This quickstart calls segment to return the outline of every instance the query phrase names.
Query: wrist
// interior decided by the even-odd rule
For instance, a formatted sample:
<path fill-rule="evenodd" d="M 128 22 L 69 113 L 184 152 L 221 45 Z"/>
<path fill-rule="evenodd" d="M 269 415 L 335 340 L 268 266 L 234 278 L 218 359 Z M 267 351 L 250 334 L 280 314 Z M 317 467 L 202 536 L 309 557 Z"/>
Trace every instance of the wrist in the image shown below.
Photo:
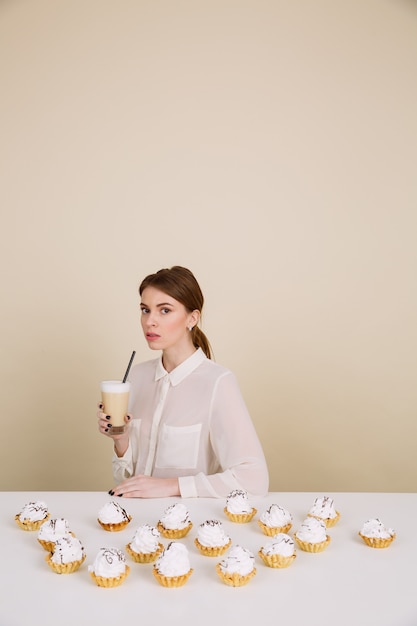
<path fill-rule="evenodd" d="M 180 496 L 181 494 L 179 484 L 179 482 L 177 478 L 168 479 L 170 480 L 170 496 Z"/>
<path fill-rule="evenodd" d="M 126 452 L 129 446 L 129 436 L 128 436 L 115 440 L 114 441 L 114 450 L 116 454 L 118 457 L 122 457 Z"/>

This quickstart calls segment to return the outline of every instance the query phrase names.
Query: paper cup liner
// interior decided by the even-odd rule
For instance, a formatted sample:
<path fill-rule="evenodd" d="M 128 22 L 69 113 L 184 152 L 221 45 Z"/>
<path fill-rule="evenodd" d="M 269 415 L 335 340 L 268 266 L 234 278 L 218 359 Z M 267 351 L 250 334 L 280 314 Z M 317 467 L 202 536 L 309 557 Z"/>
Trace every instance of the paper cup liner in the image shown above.
<path fill-rule="evenodd" d="M 67 563 L 56 563 L 52 561 L 52 557 L 53 553 L 51 551 L 48 556 L 47 554 L 45 559 L 48 564 L 55 573 L 60 574 L 70 574 L 78 570 L 84 561 L 86 557 L 85 553 L 81 560 L 79 560 Z"/>
<path fill-rule="evenodd" d="M 197 537 L 194 542 L 199 551 L 205 556 L 210 556 L 210 557 L 223 555 L 231 545 L 232 542 L 231 539 L 228 542 L 228 543 L 222 546 L 205 546 L 198 541 Z"/>
<path fill-rule="evenodd" d="M 224 512 L 230 521 L 237 523 L 247 523 L 251 521 L 258 511 L 254 508 L 253 508 L 251 512 L 247 513 L 238 514 L 229 512 L 227 508 L 228 507 L 224 507 Z"/>
<path fill-rule="evenodd" d="M 291 565 L 296 558 L 296 554 L 289 556 L 285 556 L 277 554 L 267 555 L 262 552 L 262 550 L 259 550 L 258 555 L 268 567 L 275 568 L 285 568 Z"/>
<path fill-rule="evenodd" d="M 127 577 L 130 571 L 130 567 L 126 564 L 124 573 L 116 577 L 112 577 L 106 578 L 108 577 L 97 576 L 94 572 L 90 572 L 91 577 L 98 586 L 108 588 L 116 587 L 121 585 Z"/>
<path fill-rule="evenodd" d="M 330 528 L 336 525 L 340 518 L 340 514 L 337 510 L 336 513 L 336 517 L 332 518 L 324 518 L 317 516 L 309 514 L 306 516 L 310 517 L 313 517 L 325 523 L 326 527 Z"/>
<path fill-rule="evenodd" d="M 162 553 L 164 546 L 159 542 L 157 550 L 151 553 L 139 553 L 134 551 L 128 543 L 125 547 L 126 551 L 130 556 L 134 562 L 139 563 L 150 563 L 156 560 L 156 558 Z"/>
<path fill-rule="evenodd" d="M 22 529 L 26 531 L 34 531 L 39 530 L 42 524 L 50 518 L 50 513 L 48 513 L 46 517 L 41 520 L 33 521 L 24 517 L 23 521 L 20 517 L 20 513 L 15 516 L 15 520 L 18 525 Z"/>
<path fill-rule="evenodd" d="M 330 536 L 327 535 L 326 540 L 321 542 L 315 543 L 308 542 L 299 540 L 295 533 L 294 537 L 299 547 L 304 551 L 312 553 L 316 553 L 324 551 L 330 542 Z"/>
<path fill-rule="evenodd" d="M 106 523 L 99 520 L 101 519 L 97 519 L 98 522 L 103 529 L 110 532 L 118 532 L 123 530 L 130 522 L 132 518 L 133 517 L 129 516 L 129 519 L 118 523 Z"/>
<path fill-rule="evenodd" d="M 193 571 L 191 568 L 188 573 L 180 576 L 173 576 L 171 577 L 162 575 L 154 566 L 153 573 L 157 581 L 163 586 L 169 588 L 181 587 L 185 584 L 191 575 Z"/>
<path fill-rule="evenodd" d="M 367 545 L 373 548 L 385 548 L 389 546 L 393 541 L 397 535 L 394 534 L 388 538 L 384 538 L 368 537 L 359 532 L 359 535 Z"/>
<path fill-rule="evenodd" d="M 256 572 L 256 568 L 253 569 L 249 574 L 245 575 L 241 575 L 237 573 L 232 574 L 222 571 L 220 563 L 216 563 L 216 570 L 221 580 L 227 585 L 234 587 L 240 587 L 245 585 L 255 576 Z"/>
<path fill-rule="evenodd" d="M 168 539 L 174 540 L 175 539 L 179 539 L 185 537 L 191 529 L 193 525 L 190 521 L 187 527 L 180 529 L 169 529 L 165 528 L 161 522 L 157 522 L 157 528 L 162 536 Z"/>
<path fill-rule="evenodd" d="M 288 532 L 292 526 L 291 522 L 284 526 L 278 527 L 271 527 L 266 525 L 260 520 L 258 520 L 258 524 L 264 534 L 270 537 L 272 537 L 277 534 L 282 533 L 288 533 Z"/>

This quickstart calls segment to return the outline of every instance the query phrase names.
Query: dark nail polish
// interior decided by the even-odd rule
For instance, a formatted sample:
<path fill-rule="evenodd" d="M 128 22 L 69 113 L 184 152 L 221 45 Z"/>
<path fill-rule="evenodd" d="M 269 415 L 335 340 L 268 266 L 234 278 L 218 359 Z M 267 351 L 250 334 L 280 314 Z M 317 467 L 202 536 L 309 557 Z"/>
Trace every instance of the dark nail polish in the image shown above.
<path fill-rule="evenodd" d="M 109 420 L 111 416 L 110 415 L 106 415 L 105 418 L 107 420 Z"/>
<path fill-rule="evenodd" d="M 107 428 L 103 431 L 107 433 L 109 430 L 109 428 Z"/>
<path fill-rule="evenodd" d="M 123 497 L 123 493 L 119 494 L 118 493 L 118 497 Z"/>
<path fill-rule="evenodd" d="M 113 496 L 114 495 L 114 491 L 112 490 L 110 490 L 108 491 L 109 495 Z"/>

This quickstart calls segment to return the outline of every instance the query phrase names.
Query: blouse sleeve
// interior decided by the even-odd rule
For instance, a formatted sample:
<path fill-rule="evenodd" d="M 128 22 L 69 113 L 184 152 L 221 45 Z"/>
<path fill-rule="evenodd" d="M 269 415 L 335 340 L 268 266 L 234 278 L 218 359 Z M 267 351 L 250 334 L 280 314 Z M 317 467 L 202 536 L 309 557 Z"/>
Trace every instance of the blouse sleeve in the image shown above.
<path fill-rule="evenodd" d="M 137 451 L 139 439 L 140 420 L 134 418 L 129 425 L 130 434 L 129 441 L 129 445 L 125 453 L 122 457 L 118 457 L 113 450 L 112 464 L 113 476 L 116 483 L 119 483 L 135 474 L 136 462 L 133 460 L 137 458 Z"/>
<path fill-rule="evenodd" d="M 268 470 L 263 450 L 234 375 L 230 372 L 226 372 L 217 382 L 213 397 L 210 422 L 210 434 L 211 444 L 221 469 L 215 474 L 207 475 L 200 473 L 194 476 L 179 477 L 180 492 L 183 497 L 225 497 L 234 489 L 244 489 L 252 496 L 262 496 L 267 493 L 269 484 Z"/>

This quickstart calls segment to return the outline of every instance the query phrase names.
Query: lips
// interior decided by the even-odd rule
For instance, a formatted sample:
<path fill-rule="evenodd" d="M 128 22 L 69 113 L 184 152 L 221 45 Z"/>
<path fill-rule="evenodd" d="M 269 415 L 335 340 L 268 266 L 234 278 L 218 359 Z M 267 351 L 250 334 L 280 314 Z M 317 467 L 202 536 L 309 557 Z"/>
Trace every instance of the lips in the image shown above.
<path fill-rule="evenodd" d="M 151 341 L 159 339 L 161 337 L 157 334 L 153 333 L 146 333 L 146 336 L 147 340 Z"/>

